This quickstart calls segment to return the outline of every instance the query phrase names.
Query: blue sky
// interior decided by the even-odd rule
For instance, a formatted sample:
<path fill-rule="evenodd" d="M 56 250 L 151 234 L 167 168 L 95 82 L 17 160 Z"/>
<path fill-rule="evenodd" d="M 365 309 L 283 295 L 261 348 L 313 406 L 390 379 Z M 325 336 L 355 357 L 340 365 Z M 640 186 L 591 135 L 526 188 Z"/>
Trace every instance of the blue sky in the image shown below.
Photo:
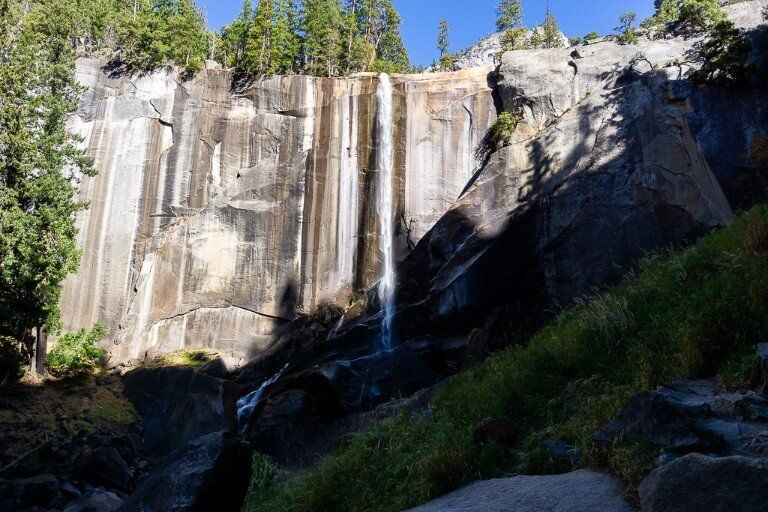
<path fill-rule="evenodd" d="M 435 42 L 438 22 L 443 18 L 448 20 L 452 33 L 452 51 L 459 50 L 472 44 L 482 36 L 494 31 L 494 8 L 499 0 L 393 0 L 403 17 L 403 36 L 412 60 L 416 64 L 429 65 L 436 56 Z M 582 36 L 591 31 L 610 32 L 618 23 L 618 19 L 624 11 L 635 10 L 641 19 L 650 15 L 653 9 L 653 0 L 550 0 L 551 8 L 557 17 L 562 30 L 568 35 Z M 213 28 L 217 28 L 233 20 L 240 8 L 241 0 L 198 0 L 204 7 Z M 532 25 L 543 20 L 547 0 L 523 0 L 526 24 Z"/>

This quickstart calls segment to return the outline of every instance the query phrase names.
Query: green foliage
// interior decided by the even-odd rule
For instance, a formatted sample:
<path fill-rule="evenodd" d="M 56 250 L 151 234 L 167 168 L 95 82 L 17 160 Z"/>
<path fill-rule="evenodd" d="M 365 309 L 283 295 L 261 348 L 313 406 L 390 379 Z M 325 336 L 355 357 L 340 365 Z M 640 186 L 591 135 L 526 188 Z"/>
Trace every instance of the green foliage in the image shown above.
<path fill-rule="evenodd" d="M 278 471 L 276 466 L 268 456 L 260 453 L 255 453 L 253 457 L 251 482 L 249 488 L 249 494 L 256 495 L 263 495 L 270 491 L 275 485 Z"/>
<path fill-rule="evenodd" d="M 437 47 L 441 58 L 448 54 L 450 47 L 450 28 L 446 19 L 442 19 L 439 24 L 438 28 Z"/>
<path fill-rule="evenodd" d="M 638 40 L 638 33 L 635 27 L 635 23 L 637 19 L 637 15 L 634 11 L 630 11 L 623 14 L 620 18 L 620 25 L 615 29 L 619 31 L 618 40 L 619 44 L 637 44 Z"/>
<path fill-rule="evenodd" d="M 58 304 L 63 278 L 77 269 L 79 253 L 76 247 L 75 214 L 86 206 L 74 198 L 81 174 L 93 174 L 92 163 L 76 145 L 77 140 L 65 131 L 65 122 L 68 115 L 76 110 L 80 89 L 74 78 L 74 57 L 73 46 L 75 10 L 72 3 L 64 0 L 51 0 L 32 4 L 25 8 L 17 2 L 0 4 L 0 99 L 0 312 L 0 335 L 9 335 L 21 341 L 33 326 L 47 324 L 51 330 L 56 330 L 59 312 Z"/>
<path fill-rule="evenodd" d="M 591 32 L 589 33 L 583 37 L 583 43 L 585 43 L 586 44 L 599 39 L 601 38 L 600 34 L 597 32 Z"/>
<path fill-rule="evenodd" d="M 26 358 L 20 348 L 18 341 L 10 337 L 0 336 L 0 389 L 7 384 L 12 383 L 20 379 L 23 374 L 23 367 L 26 362 Z"/>
<path fill-rule="evenodd" d="M 91 372 L 105 355 L 105 351 L 97 346 L 105 334 L 105 328 L 102 323 L 98 323 L 89 331 L 83 329 L 74 334 L 70 333 L 63 336 L 48 354 L 46 361 L 50 371 L 55 377 L 74 377 L 83 375 Z"/>
<path fill-rule="evenodd" d="M 242 72 L 252 74 L 303 73 L 320 76 L 336 76 L 360 71 L 383 72 L 405 72 L 410 70 L 410 63 L 400 32 L 402 21 L 390 0 L 316 0 L 303 0 L 298 6 L 294 0 L 261 0 L 254 10 L 250 1 L 246 0 L 236 20 L 222 30 L 217 56 L 226 66 L 235 67 Z"/>
<path fill-rule="evenodd" d="M 541 48 L 559 48 L 564 47 L 562 33 L 559 28 L 558 23 L 553 13 L 548 10 L 545 17 L 545 20 L 541 28 L 542 34 L 542 41 Z"/>
<path fill-rule="evenodd" d="M 714 377 L 740 364 L 768 334 L 768 207 L 760 207 L 739 218 L 731 227 L 715 232 L 686 251 L 656 255 L 641 263 L 639 271 L 628 276 L 626 283 L 563 314 L 535 336 L 528 345 L 509 348 L 449 383 L 435 398 L 430 415 L 414 417 L 406 415 L 383 424 L 359 438 L 315 470 L 292 482 L 279 484 L 267 492 L 249 494 L 245 511 L 298 511 L 309 510 L 393 512 L 403 510 L 474 480 L 532 467 L 558 469 L 537 458 L 537 440 L 552 438 L 584 448 L 593 434 L 619 413 L 633 393 L 674 379 Z M 655 454 L 645 446 L 629 446 L 591 454 L 586 459 L 596 466 L 607 468 L 632 485 L 645 475 Z M 475 446 L 471 431 L 478 420 L 488 417 L 508 417 L 527 438 L 514 452 L 493 444 Z"/>
<path fill-rule="evenodd" d="M 701 65 L 700 69 L 692 71 L 689 76 L 697 84 L 713 83 L 729 87 L 739 87 L 747 84 L 750 76 L 749 58 L 752 48 L 751 44 L 730 21 L 721 21 L 713 29 L 710 37 L 702 46 L 696 59 Z"/>
<path fill-rule="evenodd" d="M 703 32 L 726 19 L 721 0 L 656 0 L 655 4 L 656 10 L 652 17 L 643 22 L 643 26 L 649 29 L 663 32 L 670 29 L 679 28 L 696 32 Z"/>
<path fill-rule="evenodd" d="M 495 11 L 497 17 L 496 22 L 497 29 L 503 33 L 501 39 L 502 51 L 524 49 L 529 47 L 528 39 L 526 35 L 526 29 L 523 23 L 523 12 L 520 0 L 501 0 Z"/>
<path fill-rule="evenodd" d="M 210 47 L 211 37 L 205 27 L 205 19 L 193 0 L 135 0 L 135 12 L 125 16 L 116 26 L 119 60 L 136 69 L 149 69 L 169 63 L 176 63 L 192 73 L 203 67 Z"/>
<path fill-rule="evenodd" d="M 496 146 L 508 144 L 520 120 L 520 116 L 509 112 L 502 112 L 498 117 L 497 121 L 494 123 L 490 129 L 490 139 Z"/>

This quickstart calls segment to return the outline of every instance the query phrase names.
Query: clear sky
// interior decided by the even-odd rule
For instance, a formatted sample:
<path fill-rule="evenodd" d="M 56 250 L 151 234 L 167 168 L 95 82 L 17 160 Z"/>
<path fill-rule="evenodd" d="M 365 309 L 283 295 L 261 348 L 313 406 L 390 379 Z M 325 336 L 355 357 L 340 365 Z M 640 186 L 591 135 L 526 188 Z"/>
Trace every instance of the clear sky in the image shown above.
<path fill-rule="evenodd" d="M 494 31 L 494 8 L 499 0 L 393 0 L 403 18 L 403 36 L 411 58 L 415 64 L 428 65 L 436 58 L 436 39 L 437 25 L 442 18 L 447 19 L 451 28 L 452 51 L 460 50 L 474 43 L 481 37 Z M 551 8 L 558 19 L 561 28 L 568 36 L 582 36 L 592 31 L 596 31 L 602 34 L 610 32 L 618 23 L 618 19 L 624 11 L 635 10 L 640 20 L 648 17 L 653 9 L 653 0 L 550 0 Z M 241 0 L 197 0 L 204 8 L 214 29 L 233 20 L 240 8 Z M 526 25 L 543 21 L 547 0 L 523 0 Z"/>

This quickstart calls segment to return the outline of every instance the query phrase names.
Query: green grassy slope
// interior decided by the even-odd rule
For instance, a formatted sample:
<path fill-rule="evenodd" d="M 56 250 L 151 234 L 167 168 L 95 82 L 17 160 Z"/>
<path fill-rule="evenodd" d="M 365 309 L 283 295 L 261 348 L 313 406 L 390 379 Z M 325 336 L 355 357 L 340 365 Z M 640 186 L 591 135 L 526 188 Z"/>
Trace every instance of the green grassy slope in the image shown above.
<path fill-rule="evenodd" d="M 731 227 L 715 232 L 684 252 L 659 254 L 647 260 L 622 285 L 563 314 L 534 337 L 528 346 L 509 348 L 455 380 L 436 397 L 431 414 L 420 418 L 399 417 L 361 436 L 320 467 L 297 480 L 282 482 L 270 478 L 267 463 L 260 459 L 245 511 L 397 512 L 426 501 L 475 479 L 520 472 L 535 473 L 565 470 L 537 452 L 540 440 L 554 439 L 587 448 L 586 465 L 598 465 L 621 476 L 631 488 L 648 469 L 648 454 L 640 447 L 619 448 L 609 453 L 593 453 L 588 447 L 588 439 L 620 412 L 631 394 L 677 378 L 719 377 L 727 386 L 747 386 L 755 368 L 754 347 L 768 335 L 768 207 L 760 207 L 740 217 Z M 474 445 L 471 434 L 477 421 L 487 417 L 508 417 L 520 432 L 520 442 L 512 449 L 493 444 Z"/>

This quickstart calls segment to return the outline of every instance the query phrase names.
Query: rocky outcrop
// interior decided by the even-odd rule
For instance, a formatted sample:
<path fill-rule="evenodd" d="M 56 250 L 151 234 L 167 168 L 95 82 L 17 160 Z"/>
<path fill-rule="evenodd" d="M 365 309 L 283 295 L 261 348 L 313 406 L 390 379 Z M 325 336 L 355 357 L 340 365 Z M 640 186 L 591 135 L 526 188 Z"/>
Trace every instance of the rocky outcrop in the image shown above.
<path fill-rule="evenodd" d="M 125 393 L 141 417 L 146 447 L 155 455 L 164 455 L 186 445 L 190 441 L 204 435 L 222 431 L 237 431 L 237 414 L 236 405 L 238 394 L 237 386 L 232 382 L 221 380 L 185 367 L 142 368 L 124 375 Z"/>
<path fill-rule="evenodd" d="M 632 512 L 633 508 L 624 501 L 621 484 L 612 477 L 585 470 L 581 470 L 572 473 L 552 476 L 526 476 L 477 482 L 427 504 L 410 510 L 409 512 L 503 512 L 513 510 L 517 512 L 537 512 L 541 511 L 556 512 Z"/>
<path fill-rule="evenodd" d="M 363 75 L 345 79 L 317 79 L 290 75 L 236 83 L 232 72 L 210 69 L 184 82 L 177 71 L 167 69 L 141 76 L 113 76 L 101 60 L 80 60 L 77 79 L 88 88 L 69 129 L 82 136 L 100 174 L 84 180 L 80 197 L 92 205 L 78 220 L 80 245 L 84 253 L 79 272 L 67 281 L 62 297 L 63 328 L 73 330 L 105 320 L 115 362 L 178 349 L 208 347 L 241 357 L 253 357 L 271 345 L 277 327 L 300 312 L 311 313 L 324 301 L 347 302 L 351 293 L 368 288 L 379 276 L 376 208 L 377 174 L 374 165 L 375 76 Z M 450 74 L 395 77 L 395 185 L 399 254 L 403 256 L 451 205 L 481 162 L 474 150 L 497 116 L 486 68 Z"/>
<path fill-rule="evenodd" d="M 201 437 L 193 441 L 159 461 L 153 472 L 146 478 L 126 501 L 120 511 L 125 512 L 188 512 L 203 511 L 240 512 L 251 477 L 252 452 L 245 443 L 237 439 L 231 434 L 220 432 Z"/>
<path fill-rule="evenodd" d="M 757 512 L 764 511 L 768 497 L 768 459 L 761 461 L 744 457 L 715 458 L 697 454 L 692 454 L 665 465 L 655 471 L 642 482 L 639 491 L 643 512 Z"/>

